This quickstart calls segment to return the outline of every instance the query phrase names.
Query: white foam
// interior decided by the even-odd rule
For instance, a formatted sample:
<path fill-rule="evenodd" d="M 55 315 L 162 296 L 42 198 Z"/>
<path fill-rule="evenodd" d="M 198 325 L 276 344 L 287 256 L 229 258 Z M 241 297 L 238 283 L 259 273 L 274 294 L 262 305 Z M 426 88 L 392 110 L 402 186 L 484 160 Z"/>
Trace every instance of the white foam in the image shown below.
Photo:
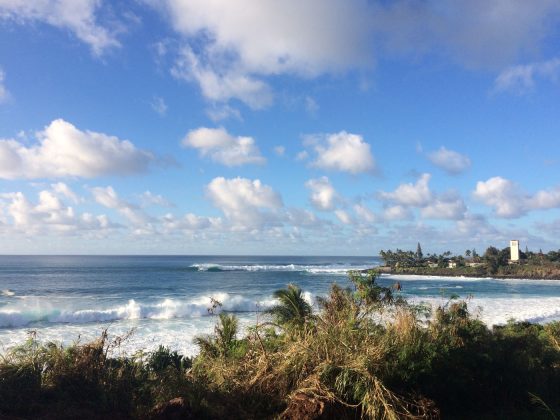
<path fill-rule="evenodd" d="M 212 298 L 222 304 L 216 308 L 215 313 L 223 311 L 238 312 L 256 312 L 266 309 L 275 303 L 274 299 L 270 298 L 262 300 L 253 300 L 240 295 L 232 295 L 225 293 L 217 293 L 212 296 L 200 296 L 190 300 L 166 299 L 156 303 L 141 303 L 131 299 L 125 304 L 110 308 L 69 309 L 53 307 L 48 301 L 38 300 L 6 306 L 0 310 L 0 328 L 22 327 L 38 322 L 72 324 L 81 324 L 95 322 L 107 322 L 123 320 L 136 320 L 143 319 L 166 320 L 177 318 L 197 318 L 210 315 L 209 309 L 212 305 Z"/>
<path fill-rule="evenodd" d="M 540 323 L 545 323 L 557 320 L 560 320 L 560 297 L 501 297 L 477 298 L 475 297 L 466 301 L 470 312 L 488 325 L 496 325 L 505 324 L 510 319 Z M 428 297 L 424 298 L 420 297 L 414 297 L 409 300 L 416 303 L 424 302 L 430 304 L 434 309 L 441 305 L 447 304 L 448 300 L 444 298 Z"/>
<path fill-rule="evenodd" d="M 3 289 L 5 290 L 1 290 L 0 293 L 1 296 L 10 297 L 16 295 L 14 294 L 16 293 L 9 289 Z"/>

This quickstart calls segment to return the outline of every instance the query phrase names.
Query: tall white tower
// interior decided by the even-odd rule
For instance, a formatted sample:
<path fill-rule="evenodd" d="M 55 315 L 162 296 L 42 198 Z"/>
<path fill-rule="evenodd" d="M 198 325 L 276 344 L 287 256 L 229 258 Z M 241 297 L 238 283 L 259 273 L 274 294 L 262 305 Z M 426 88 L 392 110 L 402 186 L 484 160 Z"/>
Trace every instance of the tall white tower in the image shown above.
<path fill-rule="evenodd" d="M 514 262 L 518 262 L 519 260 L 519 241 L 517 240 L 510 240 L 510 261 Z"/>

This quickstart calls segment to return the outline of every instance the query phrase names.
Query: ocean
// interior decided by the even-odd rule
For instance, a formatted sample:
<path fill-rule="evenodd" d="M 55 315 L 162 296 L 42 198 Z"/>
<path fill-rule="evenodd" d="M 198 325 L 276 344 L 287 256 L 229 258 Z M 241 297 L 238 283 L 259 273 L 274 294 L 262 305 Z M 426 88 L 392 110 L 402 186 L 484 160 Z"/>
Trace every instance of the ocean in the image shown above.
<path fill-rule="evenodd" d="M 106 328 L 112 337 L 133 332 L 118 350 L 124 354 L 152 350 L 161 344 L 188 355 L 198 352 L 192 340 L 197 335 L 211 332 L 216 318 L 208 312 L 213 298 L 222 303 L 221 309 L 237 313 L 242 329 L 266 318 L 261 312 L 274 304 L 273 292 L 291 283 L 299 285 L 311 303 L 315 304 L 315 296 L 326 296 L 332 283 L 348 287 L 347 270 L 368 268 L 381 264 L 378 257 L 204 256 L 0 256 L 0 353 L 24 341 L 33 330 L 40 340 L 67 344 L 95 339 Z M 506 280 L 486 278 L 443 278 L 424 276 L 383 276 L 379 279 L 380 284 L 391 285 L 398 281 L 402 287 L 401 294 L 415 302 L 424 302 L 434 306 L 444 304 L 454 295 L 467 299 L 471 312 L 489 325 L 505 323 L 510 318 L 542 323 L 560 319 L 560 280 Z"/>

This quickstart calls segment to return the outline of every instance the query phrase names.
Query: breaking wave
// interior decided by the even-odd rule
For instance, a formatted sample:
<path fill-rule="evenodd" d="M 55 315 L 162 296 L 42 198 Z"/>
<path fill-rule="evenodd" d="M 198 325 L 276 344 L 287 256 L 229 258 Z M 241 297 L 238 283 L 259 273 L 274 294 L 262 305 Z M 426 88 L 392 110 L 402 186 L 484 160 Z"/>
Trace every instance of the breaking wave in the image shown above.
<path fill-rule="evenodd" d="M 24 327 L 35 323 L 68 324 L 80 324 L 98 322 L 107 322 L 123 320 L 139 320 L 143 319 L 166 320 L 178 318 L 196 318 L 210 315 L 209 309 L 212 305 L 212 297 L 223 305 L 218 306 L 214 313 L 222 311 L 237 312 L 255 312 L 264 310 L 274 305 L 276 301 L 272 298 L 261 300 L 254 300 L 238 295 L 232 295 L 225 293 L 217 293 L 210 297 L 201 297 L 186 301 L 175 299 L 165 299 L 156 303 L 141 303 L 131 298 L 126 304 L 109 308 L 68 309 L 53 307 L 46 302 L 42 301 L 31 304 L 16 305 L 2 308 L 0 312 L 0 328 Z M 306 299 L 311 300 L 311 294 L 305 293 Z"/>
<path fill-rule="evenodd" d="M 377 263 L 373 262 L 369 265 L 353 265 L 339 264 L 317 265 L 283 264 L 261 264 L 239 265 L 232 265 L 205 263 L 190 265 L 200 271 L 214 272 L 233 271 L 262 272 L 268 271 L 271 272 L 301 272 L 311 274 L 320 274 L 345 275 L 352 270 L 364 270 L 372 267 Z"/>

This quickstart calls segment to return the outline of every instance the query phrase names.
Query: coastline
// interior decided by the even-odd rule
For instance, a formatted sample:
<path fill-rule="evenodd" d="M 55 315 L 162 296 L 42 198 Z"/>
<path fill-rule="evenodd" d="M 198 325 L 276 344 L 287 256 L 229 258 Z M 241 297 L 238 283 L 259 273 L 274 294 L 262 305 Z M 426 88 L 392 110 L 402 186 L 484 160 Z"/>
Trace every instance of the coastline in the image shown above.
<path fill-rule="evenodd" d="M 466 268 L 461 267 L 457 268 L 432 268 L 426 267 L 404 268 L 393 268 L 386 266 L 372 267 L 371 270 L 374 270 L 383 275 L 400 275 L 423 276 L 428 276 L 442 278 L 450 277 L 461 278 L 499 279 L 510 280 L 560 280 L 560 271 L 556 270 L 552 272 L 542 273 L 524 271 L 523 273 L 502 273 L 490 274 L 485 270 Z"/>

